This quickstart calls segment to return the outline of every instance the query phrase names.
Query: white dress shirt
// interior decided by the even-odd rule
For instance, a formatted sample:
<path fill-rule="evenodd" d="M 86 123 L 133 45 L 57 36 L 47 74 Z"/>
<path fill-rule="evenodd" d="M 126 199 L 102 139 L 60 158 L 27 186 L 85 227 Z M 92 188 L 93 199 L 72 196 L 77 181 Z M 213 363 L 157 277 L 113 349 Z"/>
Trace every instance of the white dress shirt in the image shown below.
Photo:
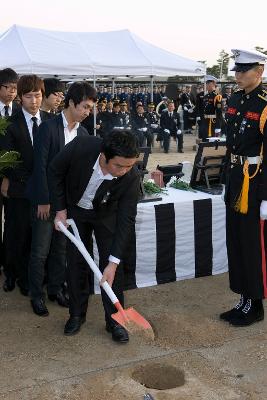
<path fill-rule="evenodd" d="M 32 132 L 33 124 L 32 117 L 36 117 L 37 119 L 36 123 L 37 121 L 38 126 L 40 125 L 42 121 L 41 120 L 40 111 L 37 112 L 36 115 L 33 115 L 29 113 L 22 107 L 22 111 L 24 115 L 28 129 L 30 136 L 32 144 L 33 144 L 33 137 Z"/>
<path fill-rule="evenodd" d="M 72 141 L 77 135 L 77 130 L 80 124 L 77 122 L 72 130 L 69 130 L 68 125 L 68 123 L 63 111 L 61 113 L 62 116 L 64 129 L 65 145 Z"/>
<path fill-rule="evenodd" d="M 92 202 L 99 187 L 104 180 L 112 180 L 116 178 L 109 174 L 104 175 L 100 166 L 99 161 L 100 156 L 99 156 L 93 168 L 93 173 L 90 179 L 82 197 L 78 203 L 77 205 L 82 208 L 89 210 L 89 209 L 93 209 L 93 205 Z"/>
<path fill-rule="evenodd" d="M 5 105 L 1 100 L 0 102 L 0 113 L 1 117 L 5 117 Z M 11 101 L 8 105 L 8 113 L 10 117 L 12 114 L 12 103 Z"/>
<path fill-rule="evenodd" d="M 92 175 L 84 192 L 80 200 L 77 205 L 82 208 L 88 210 L 93 209 L 93 205 L 92 203 L 96 193 L 99 187 L 104 180 L 112 180 L 117 178 L 115 177 L 108 173 L 108 174 L 104 175 L 100 166 L 99 161 L 100 156 L 99 156 L 94 165 Z M 109 257 L 109 261 L 119 264 L 121 260 L 111 255 Z"/>

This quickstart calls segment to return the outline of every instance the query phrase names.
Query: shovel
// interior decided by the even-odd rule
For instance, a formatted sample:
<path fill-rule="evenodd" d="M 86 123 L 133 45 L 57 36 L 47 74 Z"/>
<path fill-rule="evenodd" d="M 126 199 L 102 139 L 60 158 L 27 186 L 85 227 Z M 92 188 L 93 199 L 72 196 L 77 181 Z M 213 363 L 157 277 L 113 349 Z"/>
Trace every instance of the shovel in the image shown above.
<path fill-rule="evenodd" d="M 154 335 L 153 330 L 151 326 L 147 320 L 140 314 L 132 308 L 124 309 L 110 286 L 106 280 L 101 286 L 104 290 L 118 311 L 111 315 L 113 319 L 127 330 L 133 332 L 140 331 L 144 330 L 150 338 L 154 339 Z M 85 259 L 96 276 L 100 282 L 103 275 L 86 249 L 81 239 L 79 234 L 78 229 L 73 219 L 67 219 L 67 224 L 71 226 L 74 234 L 71 233 L 64 225 L 60 220 L 57 224 L 59 228 L 71 241 L 78 249 Z"/>

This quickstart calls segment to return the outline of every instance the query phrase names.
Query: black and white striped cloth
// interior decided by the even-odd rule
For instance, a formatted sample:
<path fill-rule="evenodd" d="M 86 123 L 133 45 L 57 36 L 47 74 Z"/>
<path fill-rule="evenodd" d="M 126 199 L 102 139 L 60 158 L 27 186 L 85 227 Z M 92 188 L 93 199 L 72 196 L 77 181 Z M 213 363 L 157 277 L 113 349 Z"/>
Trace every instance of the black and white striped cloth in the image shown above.
<path fill-rule="evenodd" d="M 127 259 L 125 263 L 125 289 L 151 286 L 174 281 L 211 275 L 222 273 L 228 271 L 225 237 L 225 206 L 220 196 L 214 196 L 200 192 L 195 193 L 169 188 L 168 195 L 162 195 L 163 199 L 159 202 L 139 203 L 135 227 L 136 233 L 127 251 Z M 99 292 L 99 285 L 95 280 L 95 293 Z M 98 262 L 98 255 L 95 251 L 95 261 Z"/>

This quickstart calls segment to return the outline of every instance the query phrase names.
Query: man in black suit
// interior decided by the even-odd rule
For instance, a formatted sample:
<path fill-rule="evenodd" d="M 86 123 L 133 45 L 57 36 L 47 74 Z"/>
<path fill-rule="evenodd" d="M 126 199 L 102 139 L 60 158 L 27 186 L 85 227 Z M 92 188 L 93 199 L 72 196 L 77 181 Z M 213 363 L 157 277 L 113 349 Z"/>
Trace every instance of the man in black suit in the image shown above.
<path fill-rule="evenodd" d="M 50 170 L 52 189 L 52 199 L 57 212 L 55 222 L 61 221 L 66 225 L 67 217 L 75 219 L 81 238 L 88 250 L 93 230 L 94 231 L 99 253 L 99 266 L 103 274 L 102 282 L 107 281 L 112 287 L 119 300 L 123 306 L 122 273 L 120 261 L 124 258 L 126 249 L 135 221 L 139 192 L 140 176 L 138 170 L 134 166 L 138 152 L 135 136 L 127 131 L 111 132 L 103 141 L 99 138 L 93 137 L 80 137 L 73 140 L 51 163 Z M 68 241 L 67 252 L 67 279 L 70 301 L 70 317 L 65 326 L 64 334 L 72 335 L 78 332 L 85 321 L 88 303 L 89 287 L 88 276 L 93 284 L 93 277 L 86 262 L 75 246 Z M 112 333 L 113 340 L 126 343 L 129 339 L 126 330 L 112 319 L 111 314 L 117 311 L 102 289 L 102 300 L 105 311 L 106 327 L 107 331 Z"/>
<path fill-rule="evenodd" d="M 3 288 L 10 290 L 14 289 L 16 279 L 21 292 L 24 296 L 28 294 L 28 265 L 31 241 L 31 233 L 30 204 L 25 194 L 25 189 L 33 168 L 33 142 L 35 137 L 38 133 L 38 125 L 44 120 L 50 117 L 49 114 L 40 111 L 41 102 L 44 91 L 43 80 L 35 75 L 25 75 L 20 78 L 18 82 L 18 93 L 23 109 L 9 119 L 11 123 L 8 127 L 5 139 L 6 143 L 6 149 L 17 151 L 20 155 L 20 163 L 14 168 L 5 171 L 5 176 L 2 181 L 1 190 L 3 196 L 8 198 L 7 213 L 6 252 L 6 268 L 5 272 L 7 280 L 6 284 L 9 280 L 9 287 Z"/>
<path fill-rule="evenodd" d="M 183 153 L 183 136 L 180 129 L 180 120 L 179 115 L 174 109 L 174 102 L 171 100 L 168 101 L 168 106 L 167 110 L 162 112 L 160 119 L 160 125 L 162 129 L 163 139 L 163 144 L 164 152 L 168 154 L 170 142 L 170 138 L 172 135 L 174 139 L 178 141 L 177 151 L 180 153 Z"/>
<path fill-rule="evenodd" d="M 0 70 L 0 118 L 8 118 L 12 115 L 16 114 L 21 107 L 14 101 L 17 95 L 17 86 L 18 76 L 16 72 L 9 68 L 5 68 L 7 69 Z M 0 267 L 5 265 L 5 246 L 4 239 L 2 243 L 2 222 L 0 225 Z M 6 209 L 7 204 L 7 200 L 0 194 L 0 221 L 2 221 L 2 213 L 4 208 Z M 7 279 L 4 285 L 4 290 L 7 291 L 14 289 L 14 283 L 8 280 Z M 5 137 L 0 134 L 0 150 L 3 150 L 5 147 Z M 5 214 L 5 226 L 6 228 L 7 219 Z M 3 233 L 3 238 L 5 238 L 5 233 Z"/>
<path fill-rule="evenodd" d="M 16 114 L 21 108 L 19 104 L 14 101 L 17 95 L 17 86 L 18 76 L 16 72 L 9 68 L 5 68 L 7 69 L 0 70 L 0 113 L 1 117 L 9 117 Z"/>
<path fill-rule="evenodd" d="M 31 303 L 34 313 L 40 316 L 47 316 L 49 313 L 44 300 L 43 285 L 46 263 L 48 268 L 47 275 L 47 288 L 48 298 L 52 301 L 56 301 L 60 306 L 68 307 L 68 300 L 62 289 L 65 278 L 66 256 L 66 241 L 63 234 L 54 230 L 54 226 L 55 210 L 50 205 L 49 181 L 47 175 L 48 167 L 55 156 L 63 149 L 65 145 L 71 141 L 77 136 L 88 136 L 88 132 L 80 124 L 88 115 L 96 99 L 96 90 L 86 82 L 75 82 L 70 87 L 66 95 L 65 102 L 65 107 L 61 114 L 41 124 L 38 133 L 34 142 L 34 165 L 33 174 L 28 184 L 27 193 L 32 205 L 32 234 L 33 234 L 29 267 L 29 286 L 31 298 Z"/>

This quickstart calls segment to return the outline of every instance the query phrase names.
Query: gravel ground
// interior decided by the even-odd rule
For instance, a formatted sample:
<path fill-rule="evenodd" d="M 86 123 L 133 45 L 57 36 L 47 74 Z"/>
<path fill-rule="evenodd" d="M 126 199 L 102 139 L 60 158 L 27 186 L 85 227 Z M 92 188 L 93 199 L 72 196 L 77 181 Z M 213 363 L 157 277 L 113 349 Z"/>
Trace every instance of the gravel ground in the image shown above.
<path fill-rule="evenodd" d="M 130 336 L 130 342 L 124 346 L 114 343 L 104 328 L 103 310 L 99 296 L 91 296 L 86 322 L 78 335 L 71 337 L 63 336 L 64 323 L 68 317 L 68 311 L 48 301 L 49 317 L 41 318 L 34 315 L 31 310 L 28 298 L 22 297 L 17 289 L 11 293 L 0 292 L 0 363 L 0 400 L 105 400 L 142 400 L 147 392 L 156 400 L 264 400 L 267 395 L 267 345 L 266 320 L 247 328 L 235 328 L 219 320 L 218 314 L 232 306 L 238 298 L 228 290 L 228 274 L 215 276 L 181 281 L 149 288 L 127 291 L 126 296 L 126 306 L 132 306 L 146 317 L 152 324 L 155 335 L 155 341 L 139 334 Z M 173 164 L 185 160 L 193 161 L 194 155 L 192 148 L 196 137 L 188 136 L 185 140 L 185 154 L 177 154 L 173 142 L 170 154 L 164 155 L 156 143 L 149 161 L 149 169 L 154 170 L 157 164 Z M 4 277 L 0 277 L 1 288 Z"/>

